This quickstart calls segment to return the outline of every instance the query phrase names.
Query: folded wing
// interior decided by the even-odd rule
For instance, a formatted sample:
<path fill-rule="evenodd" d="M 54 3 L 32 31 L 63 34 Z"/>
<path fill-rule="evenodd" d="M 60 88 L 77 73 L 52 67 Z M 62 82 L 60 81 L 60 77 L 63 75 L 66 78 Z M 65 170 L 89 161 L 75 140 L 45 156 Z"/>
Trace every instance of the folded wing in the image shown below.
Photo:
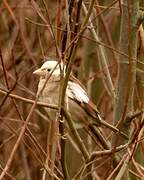
<path fill-rule="evenodd" d="M 93 118 L 97 118 L 95 119 L 99 120 L 97 119 L 101 120 L 101 118 L 98 111 L 96 107 L 90 100 L 85 90 L 78 84 L 74 82 L 70 81 L 68 83 L 66 94 L 68 97 L 72 99 L 81 106 L 86 113 Z"/>

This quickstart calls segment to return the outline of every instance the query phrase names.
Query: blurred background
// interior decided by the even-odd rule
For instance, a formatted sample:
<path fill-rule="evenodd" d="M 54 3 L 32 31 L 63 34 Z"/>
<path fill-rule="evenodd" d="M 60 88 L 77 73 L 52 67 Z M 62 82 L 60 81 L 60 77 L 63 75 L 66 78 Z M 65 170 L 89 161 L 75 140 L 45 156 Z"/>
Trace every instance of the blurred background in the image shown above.
<path fill-rule="evenodd" d="M 74 47 L 73 40 L 78 37 L 77 48 L 73 61 L 72 70 L 74 74 L 82 83 L 86 88 L 89 95 L 92 100 L 97 106 L 103 117 L 107 122 L 112 123 L 113 119 L 114 105 L 113 90 L 110 86 L 107 77 L 107 68 L 110 74 L 114 89 L 116 85 L 116 80 L 118 73 L 118 63 L 120 56 L 119 46 L 120 28 L 120 17 L 122 5 L 120 1 L 107 0 L 95 1 L 91 14 L 91 20 L 92 26 L 89 22 L 84 26 L 86 14 L 85 9 L 89 8 L 91 1 L 89 0 L 82 1 L 40 0 L 35 1 L 33 0 L 1 0 L 0 3 L 0 77 L 0 168 L 1 174 L 6 164 L 10 161 L 10 165 L 8 164 L 8 170 L 5 175 L 4 179 L 35 180 L 44 179 L 43 170 L 46 157 L 48 134 L 48 127 L 49 121 L 47 116 L 41 112 L 41 107 L 37 106 L 31 116 L 24 134 L 19 143 L 17 140 L 24 124 L 31 110 L 32 105 L 36 97 L 37 87 L 39 79 L 37 76 L 33 75 L 33 71 L 42 65 L 44 61 L 49 58 L 64 59 L 67 63 L 71 57 L 71 53 Z M 113 170 L 112 165 L 112 159 L 109 157 L 103 157 L 95 159 L 96 166 L 94 167 L 96 171 L 94 175 L 95 179 L 107 179 L 108 175 Z M 58 168 L 55 173 L 60 179 L 64 179 L 59 162 L 60 156 L 60 151 L 56 156 L 56 160 L 55 164 Z M 71 173 L 73 177 L 79 171 L 74 169 L 77 161 L 77 155 L 73 155 L 69 161 L 71 162 L 70 171 L 75 171 Z M 98 140 L 94 143 L 97 145 L 91 147 L 91 141 L 86 136 L 90 152 L 97 150 L 103 149 Z M 111 131 L 104 129 L 104 133 L 107 140 L 111 140 Z M 105 65 L 101 60 L 99 44 L 102 49 L 106 61 Z M 93 29 L 97 33 L 95 38 L 92 32 Z M 68 152 L 69 159 L 72 152 Z M 136 104 L 140 104 L 136 98 Z M 80 33 L 82 29 L 84 33 Z M 78 161 L 82 161 L 81 157 Z M 85 179 L 84 175 L 81 179 Z M 15 146 L 17 150 L 14 150 Z M 14 154 L 10 153 L 14 151 Z"/>

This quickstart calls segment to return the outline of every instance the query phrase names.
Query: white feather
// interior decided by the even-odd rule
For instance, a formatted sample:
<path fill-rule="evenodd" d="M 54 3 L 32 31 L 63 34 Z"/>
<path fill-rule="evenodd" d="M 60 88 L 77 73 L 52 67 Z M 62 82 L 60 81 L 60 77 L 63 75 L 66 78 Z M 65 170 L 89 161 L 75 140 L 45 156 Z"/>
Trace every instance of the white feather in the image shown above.
<path fill-rule="evenodd" d="M 43 70 L 41 71 L 48 70 L 49 68 L 49 73 L 53 72 L 52 75 L 56 76 L 60 76 L 60 72 L 61 74 L 60 69 L 64 71 L 65 73 L 65 65 L 61 62 L 62 63 L 58 63 L 58 61 L 54 61 L 50 60 L 52 61 L 47 61 L 42 65 L 40 69 Z"/>
<path fill-rule="evenodd" d="M 86 92 L 85 91 L 79 84 L 69 81 L 68 84 L 66 92 L 66 94 L 69 98 L 74 99 L 80 102 L 88 103 L 89 102 L 89 98 Z"/>
<path fill-rule="evenodd" d="M 49 60 L 51 61 L 46 61 L 41 67 L 41 69 L 45 69 L 46 68 L 47 69 L 48 68 L 52 69 L 55 68 L 57 66 L 57 69 L 58 68 L 60 67 L 56 65 L 59 65 L 58 64 L 58 61 Z"/>

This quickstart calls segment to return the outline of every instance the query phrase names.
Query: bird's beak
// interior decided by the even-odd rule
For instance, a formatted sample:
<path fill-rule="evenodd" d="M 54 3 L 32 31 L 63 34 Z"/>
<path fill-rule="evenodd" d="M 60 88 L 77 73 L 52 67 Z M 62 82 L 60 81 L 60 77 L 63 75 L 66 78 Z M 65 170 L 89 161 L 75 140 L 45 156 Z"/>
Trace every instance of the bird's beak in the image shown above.
<path fill-rule="evenodd" d="M 40 69 L 38 69 L 34 71 L 34 72 L 32 73 L 40 76 L 44 75 L 44 72 Z"/>

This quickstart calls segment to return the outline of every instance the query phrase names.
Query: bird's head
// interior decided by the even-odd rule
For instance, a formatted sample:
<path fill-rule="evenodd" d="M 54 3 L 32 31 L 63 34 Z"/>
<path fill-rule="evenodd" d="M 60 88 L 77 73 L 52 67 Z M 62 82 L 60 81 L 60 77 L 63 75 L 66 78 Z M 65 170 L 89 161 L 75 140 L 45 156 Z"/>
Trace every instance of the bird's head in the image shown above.
<path fill-rule="evenodd" d="M 53 60 L 49 60 L 45 62 L 44 63 L 39 69 L 38 69 L 33 72 L 33 74 L 34 74 L 38 75 L 42 77 L 46 77 L 48 75 L 52 74 L 52 76 L 56 76 L 56 77 L 60 76 L 60 74 L 61 70 L 65 71 L 65 65 L 63 63 L 59 63 L 58 61 Z"/>

